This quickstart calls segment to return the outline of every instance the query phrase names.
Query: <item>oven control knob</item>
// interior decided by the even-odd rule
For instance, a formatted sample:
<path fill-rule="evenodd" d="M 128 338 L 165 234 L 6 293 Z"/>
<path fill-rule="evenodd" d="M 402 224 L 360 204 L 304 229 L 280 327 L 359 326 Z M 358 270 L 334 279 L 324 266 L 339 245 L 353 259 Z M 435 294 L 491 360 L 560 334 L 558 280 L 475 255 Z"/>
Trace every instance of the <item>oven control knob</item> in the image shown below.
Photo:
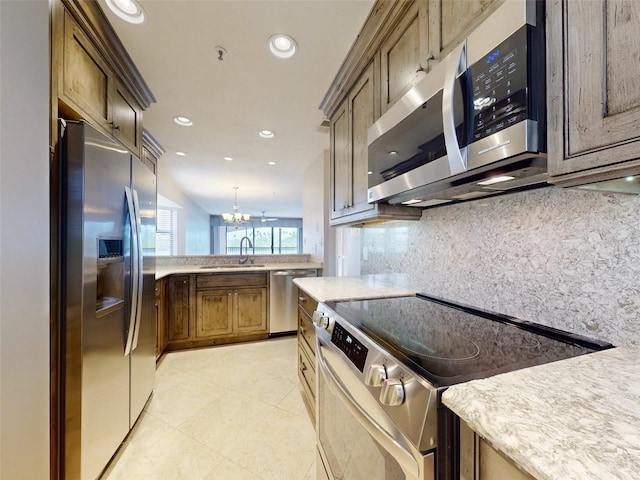
<path fill-rule="evenodd" d="M 393 378 L 384 380 L 380 394 L 379 399 L 383 405 L 392 406 L 397 406 L 402 404 L 405 399 L 405 393 L 403 384 L 401 380 Z"/>
<path fill-rule="evenodd" d="M 369 368 L 365 380 L 365 384 L 369 386 L 376 387 L 382 387 L 383 383 L 387 378 L 387 374 L 385 366 L 380 364 L 372 364 Z"/>
<path fill-rule="evenodd" d="M 319 311 L 315 311 L 313 315 L 313 321 L 318 327 L 326 330 L 328 329 L 330 324 L 330 320 L 328 316 L 327 316 L 323 313 Z"/>

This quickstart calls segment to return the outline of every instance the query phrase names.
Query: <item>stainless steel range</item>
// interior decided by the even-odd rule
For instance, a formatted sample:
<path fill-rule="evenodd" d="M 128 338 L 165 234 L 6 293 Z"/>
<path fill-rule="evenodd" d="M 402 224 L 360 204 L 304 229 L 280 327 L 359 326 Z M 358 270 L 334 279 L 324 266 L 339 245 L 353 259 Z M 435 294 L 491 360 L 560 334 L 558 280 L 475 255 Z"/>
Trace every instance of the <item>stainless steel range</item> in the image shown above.
<path fill-rule="evenodd" d="M 450 480 L 458 478 L 457 419 L 440 401 L 441 394 L 449 385 L 605 349 L 612 345 L 535 324 L 422 295 L 410 297 L 322 303 L 314 315 L 318 361 L 317 398 L 318 478 L 358 480 L 426 479 Z"/>

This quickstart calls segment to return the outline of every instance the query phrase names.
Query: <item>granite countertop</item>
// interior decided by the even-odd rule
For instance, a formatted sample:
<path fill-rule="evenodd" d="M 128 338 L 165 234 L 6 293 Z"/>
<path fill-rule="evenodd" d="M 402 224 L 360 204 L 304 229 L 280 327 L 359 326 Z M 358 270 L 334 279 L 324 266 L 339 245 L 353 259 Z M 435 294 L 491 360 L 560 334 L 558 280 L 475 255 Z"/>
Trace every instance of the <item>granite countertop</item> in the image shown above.
<path fill-rule="evenodd" d="M 412 287 L 407 276 L 400 274 L 379 274 L 373 275 L 334 277 L 300 278 L 294 279 L 294 283 L 306 292 L 318 302 L 375 298 L 385 298 L 415 295 L 416 291 Z"/>
<path fill-rule="evenodd" d="M 451 386 L 442 396 L 443 402 L 484 439 L 538 480 L 637 480 L 640 476 L 640 351 L 616 348 Z"/>
<path fill-rule="evenodd" d="M 155 278 L 158 279 L 174 274 L 213 273 L 234 273 L 232 272 L 242 273 L 260 271 L 285 270 L 298 269 L 321 269 L 323 264 L 316 262 L 266 263 L 257 263 L 253 264 L 248 263 L 241 266 L 237 264 L 229 264 L 228 266 L 220 264 L 212 266 L 212 268 L 203 268 L 207 263 L 196 265 L 172 265 L 156 266 L 156 274 Z"/>

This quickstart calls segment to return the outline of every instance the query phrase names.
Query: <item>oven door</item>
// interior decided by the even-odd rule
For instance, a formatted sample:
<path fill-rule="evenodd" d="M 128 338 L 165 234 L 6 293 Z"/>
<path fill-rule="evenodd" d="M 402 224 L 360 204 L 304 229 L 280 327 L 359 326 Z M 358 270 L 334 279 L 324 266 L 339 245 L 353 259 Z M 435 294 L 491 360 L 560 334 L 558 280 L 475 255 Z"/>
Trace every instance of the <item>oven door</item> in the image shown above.
<path fill-rule="evenodd" d="M 316 329 L 318 369 L 320 373 L 317 377 L 317 442 L 321 460 L 318 464 L 318 479 L 325 476 L 331 480 L 432 480 L 434 476 L 434 454 L 430 453 L 424 456 L 412 446 L 353 372 L 350 364 L 340 351 L 332 345 L 326 331 Z"/>

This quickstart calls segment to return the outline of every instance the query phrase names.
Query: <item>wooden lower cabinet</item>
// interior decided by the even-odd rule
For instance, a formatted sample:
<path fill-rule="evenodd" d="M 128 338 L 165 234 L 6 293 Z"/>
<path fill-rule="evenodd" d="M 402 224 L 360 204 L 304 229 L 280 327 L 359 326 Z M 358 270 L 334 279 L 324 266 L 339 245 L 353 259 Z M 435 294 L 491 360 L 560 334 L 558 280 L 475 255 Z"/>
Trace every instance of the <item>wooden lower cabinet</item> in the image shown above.
<path fill-rule="evenodd" d="M 156 361 L 162 354 L 167 347 L 168 339 L 168 331 L 166 319 L 166 304 L 165 300 L 166 292 L 166 279 L 156 280 L 155 293 L 156 321 L 156 331 L 157 335 L 156 348 Z"/>
<path fill-rule="evenodd" d="M 298 374 L 301 384 L 305 403 L 315 428 L 315 406 L 316 384 L 316 344 L 315 331 L 312 320 L 313 313 L 317 307 L 317 302 L 302 290 L 298 289 Z"/>
<path fill-rule="evenodd" d="M 464 421 L 460 421 L 460 480 L 534 480 L 534 478 L 522 470 L 510 459 L 500 453 L 496 450 L 485 440 L 474 432 Z"/>
<path fill-rule="evenodd" d="M 234 273 L 177 275 L 169 277 L 167 289 L 167 300 L 168 350 L 191 348 L 268 338 L 268 273 Z"/>
<path fill-rule="evenodd" d="M 169 344 L 176 341 L 187 340 L 191 338 L 190 319 L 190 280 L 189 275 L 176 275 L 168 278 L 166 302 L 167 324 L 167 336 Z"/>
<path fill-rule="evenodd" d="M 201 290 L 196 292 L 196 337 L 201 338 L 215 336 L 248 333 L 265 333 L 267 329 L 267 321 L 266 310 L 267 288 L 246 288 L 244 289 L 231 290 L 225 289 Z"/>

